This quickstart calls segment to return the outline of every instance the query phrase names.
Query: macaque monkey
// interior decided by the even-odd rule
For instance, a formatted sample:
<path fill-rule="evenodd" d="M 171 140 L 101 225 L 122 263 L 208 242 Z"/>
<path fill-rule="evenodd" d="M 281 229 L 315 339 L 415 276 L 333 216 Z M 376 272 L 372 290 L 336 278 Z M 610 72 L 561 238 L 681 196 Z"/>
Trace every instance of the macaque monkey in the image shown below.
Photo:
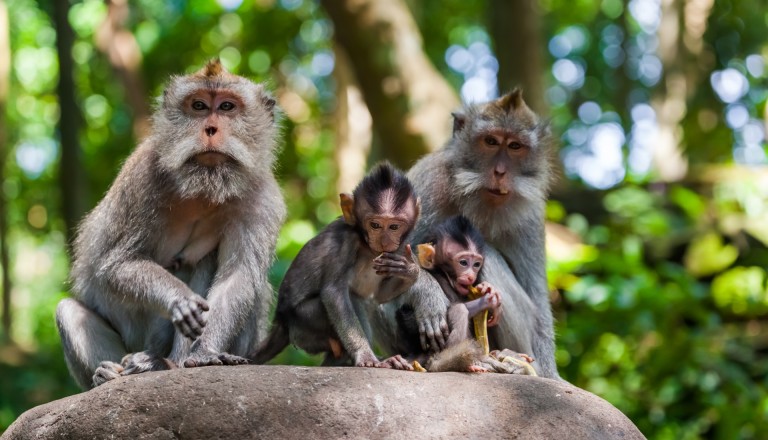
<path fill-rule="evenodd" d="M 273 292 L 267 277 L 274 253 L 277 236 L 285 216 L 285 204 L 272 171 L 278 131 L 275 114 L 275 101 L 260 85 L 226 71 L 216 59 L 194 74 L 170 78 L 154 116 L 152 134 L 138 146 L 127 160 L 105 197 L 82 221 L 73 247 L 72 290 L 74 298 L 60 301 L 55 315 L 69 370 L 84 390 L 120 376 L 181 366 L 232 365 L 246 363 L 244 356 L 266 336 L 269 310 Z"/>
<path fill-rule="evenodd" d="M 542 120 L 524 103 L 521 90 L 517 89 L 493 101 L 469 105 L 454 113 L 453 136 L 444 148 L 419 160 L 407 174 L 422 202 L 422 214 L 414 235 L 413 242 L 423 242 L 423 237 L 448 217 L 464 214 L 480 232 L 486 241 L 484 265 L 481 280 L 489 282 L 501 292 L 503 311 L 497 325 L 489 330 L 491 348 L 507 348 L 517 352 L 530 354 L 535 358 L 539 375 L 550 378 L 559 378 L 554 356 L 555 351 L 553 322 L 546 277 L 544 237 L 545 206 L 552 177 L 550 159 L 553 142 L 548 123 Z M 442 349 L 448 330 L 447 323 L 433 318 L 439 312 L 446 316 L 447 305 L 440 284 L 434 283 L 417 283 L 396 305 L 413 304 L 424 349 L 436 345 Z M 382 335 L 379 343 L 389 351 L 403 351 L 391 333 Z M 396 322 L 395 313 L 391 308 L 377 327 L 386 328 Z"/>
<path fill-rule="evenodd" d="M 507 365 L 499 363 L 497 359 L 484 353 L 472 332 L 473 325 L 472 318 L 484 311 L 489 311 L 487 326 L 492 327 L 498 323 L 501 312 L 501 295 L 489 282 L 481 282 L 475 287 L 483 296 L 472 300 L 467 299 L 483 267 L 485 242 L 482 236 L 464 216 L 454 216 L 440 224 L 426 239 L 427 243 L 418 245 L 418 259 L 421 266 L 430 272 L 439 283 L 450 302 L 447 319 L 449 328 L 446 348 L 430 357 L 422 356 L 416 357 L 419 362 L 424 362 L 427 369 L 432 372 L 451 371 L 488 372 L 486 371 L 512 372 Z M 405 310 L 398 313 L 398 324 L 414 335 L 414 324 L 407 322 L 408 316 Z M 528 363 L 533 361 L 526 357 Z"/>
<path fill-rule="evenodd" d="M 343 216 L 330 224 L 303 247 L 290 266 L 279 289 L 278 301 L 273 328 L 267 341 L 252 357 L 255 363 L 263 363 L 275 356 L 290 343 L 310 353 L 326 353 L 324 365 L 350 363 L 354 366 L 411 369 L 410 363 L 398 355 L 380 361 L 371 349 L 369 315 L 374 313 L 379 304 L 388 302 L 409 288 L 421 272 L 406 241 L 416 222 L 420 208 L 410 183 L 403 174 L 387 163 L 375 167 L 350 194 L 340 194 Z"/>
<path fill-rule="evenodd" d="M 481 312 L 488 310 L 489 314 L 487 325 L 491 327 L 497 325 L 501 312 L 501 295 L 490 283 L 483 281 L 475 287 L 484 295 L 474 300 L 467 301 L 470 287 L 474 286 L 483 265 L 484 240 L 480 234 L 464 216 L 454 216 L 439 225 L 430 237 L 426 238 L 427 244 L 418 245 L 418 259 L 421 266 L 429 271 L 439 283 L 450 302 L 448 313 L 449 334 L 446 346 L 453 346 L 464 340 L 472 338 L 471 319 Z"/>

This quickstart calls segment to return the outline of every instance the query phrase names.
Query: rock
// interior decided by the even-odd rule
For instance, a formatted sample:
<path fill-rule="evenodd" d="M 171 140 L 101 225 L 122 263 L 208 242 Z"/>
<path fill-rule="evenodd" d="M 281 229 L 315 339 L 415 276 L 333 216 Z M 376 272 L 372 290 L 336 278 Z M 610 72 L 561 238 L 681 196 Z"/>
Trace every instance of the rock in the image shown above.
<path fill-rule="evenodd" d="M 644 439 L 643 435 L 621 412 L 599 397 L 566 383 L 537 377 L 495 374 L 439 373 L 419 373 L 367 368 L 337 368 L 249 365 L 233 367 L 208 367 L 148 373 L 119 378 L 93 390 L 36 407 L 22 414 L 4 434 L 1 439 L 54 438 L 88 439 L 93 438 L 155 439 L 265 438 L 415 438 L 422 439 L 471 438 L 578 439 Z"/>

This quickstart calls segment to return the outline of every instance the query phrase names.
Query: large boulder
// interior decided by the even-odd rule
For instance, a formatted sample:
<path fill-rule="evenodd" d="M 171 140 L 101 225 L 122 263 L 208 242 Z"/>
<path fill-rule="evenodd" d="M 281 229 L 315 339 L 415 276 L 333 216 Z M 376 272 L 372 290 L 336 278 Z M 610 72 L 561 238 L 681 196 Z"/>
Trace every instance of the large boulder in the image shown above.
<path fill-rule="evenodd" d="M 1 439 L 54 438 L 188 439 L 231 438 L 291 439 L 296 438 L 416 438 L 420 439 L 475 438 L 576 439 L 644 439 L 643 435 L 623 414 L 601 398 L 564 382 L 519 375 L 452 373 L 419 373 L 367 368 L 335 368 L 280 366 L 239 366 L 184 369 L 135 375 L 114 380 L 93 390 L 36 407 L 22 414 L 4 434 Z"/>

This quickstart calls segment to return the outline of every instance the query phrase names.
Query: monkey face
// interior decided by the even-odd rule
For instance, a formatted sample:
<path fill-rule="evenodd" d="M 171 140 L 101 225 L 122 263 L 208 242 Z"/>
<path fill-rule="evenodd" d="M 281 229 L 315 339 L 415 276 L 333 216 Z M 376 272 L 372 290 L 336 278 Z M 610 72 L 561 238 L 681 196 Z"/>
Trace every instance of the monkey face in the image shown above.
<path fill-rule="evenodd" d="M 469 287 L 473 285 L 476 281 L 483 264 L 484 258 L 471 243 L 468 248 L 452 240 L 446 240 L 442 242 L 436 258 L 440 266 L 447 276 L 451 285 L 458 294 L 465 296 L 469 294 Z"/>
<path fill-rule="evenodd" d="M 160 168 L 170 176 L 182 198 L 202 197 L 217 203 L 241 195 L 257 186 L 253 182 L 270 173 L 274 158 L 276 130 L 274 110 L 275 102 L 261 85 L 227 72 L 218 61 L 213 61 L 194 74 L 173 78 L 164 92 L 160 107 L 153 117 L 154 133 L 151 142 L 157 153 Z"/>
<path fill-rule="evenodd" d="M 183 102 L 183 111 L 188 114 L 197 127 L 197 134 L 200 147 L 196 151 L 192 151 L 192 156 L 189 160 L 202 166 L 211 168 L 230 162 L 238 163 L 238 160 L 230 150 L 236 149 L 240 145 L 235 145 L 227 138 L 231 136 L 233 121 L 240 117 L 245 106 L 242 100 L 235 94 L 225 90 L 218 91 L 208 90 L 197 90 L 186 97 Z"/>
<path fill-rule="evenodd" d="M 481 133 L 476 141 L 476 150 L 482 158 L 479 162 L 484 163 L 483 179 L 484 185 L 479 195 L 488 203 L 492 205 L 500 205 L 505 203 L 514 190 L 515 176 L 519 175 L 521 165 L 530 153 L 529 143 L 527 137 L 502 129 L 495 129 L 485 133 Z"/>
<path fill-rule="evenodd" d="M 509 205 L 511 201 L 522 199 L 535 200 L 545 197 L 549 181 L 549 146 L 551 139 L 547 122 L 539 122 L 538 118 L 525 104 L 519 91 L 515 91 L 494 101 L 469 107 L 461 112 L 454 113 L 454 140 L 451 145 L 456 149 L 458 162 L 454 177 L 457 193 L 479 199 L 486 208 L 494 208 Z"/>
<path fill-rule="evenodd" d="M 404 236 L 408 233 L 413 221 L 405 216 L 379 215 L 374 215 L 365 217 L 363 226 L 367 240 L 368 245 L 372 251 L 376 253 L 389 252 L 395 252 L 399 249 Z"/>

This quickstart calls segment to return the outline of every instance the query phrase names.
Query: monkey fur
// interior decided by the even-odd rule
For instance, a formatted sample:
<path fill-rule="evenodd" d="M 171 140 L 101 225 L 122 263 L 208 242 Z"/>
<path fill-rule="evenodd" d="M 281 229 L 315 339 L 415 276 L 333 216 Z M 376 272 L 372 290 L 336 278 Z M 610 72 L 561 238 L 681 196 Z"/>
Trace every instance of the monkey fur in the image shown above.
<path fill-rule="evenodd" d="M 84 390 L 123 375 L 168 368 L 245 363 L 244 356 L 265 337 L 273 291 L 266 275 L 273 260 L 277 236 L 285 217 L 285 204 L 272 171 L 278 131 L 275 102 L 263 86 L 227 72 L 216 59 L 194 74 L 171 77 L 154 113 L 152 134 L 132 152 L 102 201 L 81 221 L 74 244 L 71 277 L 73 298 L 60 301 L 55 315 L 69 371 Z"/>
<path fill-rule="evenodd" d="M 273 328 L 268 339 L 259 350 L 250 356 L 255 363 L 264 363 L 278 354 L 290 343 L 310 353 L 326 353 L 324 365 L 341 365 L 350 363 L 354 366 L 411 369 L 410 363 L 397 355 L 381 361 L 374 354 L 370 344 L 370 315 L 375 314 L 378 305 L 392 300 L 410 287 L 420 272 L 406 239 L 415 225 L 419 212 L 419 205 L 411 185 L 402 173 L 387 163 L 375 167 L 356 188 L 352 195 L 341 194 L 343 216 L 330 224 L 303 247 L 290 266 L 279 289 L 278 302 Z"/>
<path fill-rule="evenodd" d="M 488 330 L 492 348 L 508 348 L 517 352 L 533 354 L 539 375 L 550 378 L 559 378 L 554 356 L 555 350 L 553 320 L 547 285 L 544 234 L 545 207 L 552 178 L 551 157 L 554 142 L 547 122 L 540 119 L 525 103 L 520 90 L 516 90 L 488 103 L 471 104 L 454 113 L 453 136 L 443 148 L 420 159 L 407 174 L 422 202 L 422 213 L 412 240 L 418 244 L 439 223 L 452 215 L 465 215 L 482 234 L 487 244 L 482 280 L 489 282 L 502 293 L 503 312 L 498 326 Z M 389 352 L 402 352 L 407 343 L 397 336 L 397 310 L 404 305 L 411 307 L 418 323 L 422 349 L 444 348 L 448 329 L 447 323 L 436 315 L 445 317 L 448 304 L 438 282 L 427 280 L 416 284 L 383 314 L 375 325 L 377 342 Z"/>

